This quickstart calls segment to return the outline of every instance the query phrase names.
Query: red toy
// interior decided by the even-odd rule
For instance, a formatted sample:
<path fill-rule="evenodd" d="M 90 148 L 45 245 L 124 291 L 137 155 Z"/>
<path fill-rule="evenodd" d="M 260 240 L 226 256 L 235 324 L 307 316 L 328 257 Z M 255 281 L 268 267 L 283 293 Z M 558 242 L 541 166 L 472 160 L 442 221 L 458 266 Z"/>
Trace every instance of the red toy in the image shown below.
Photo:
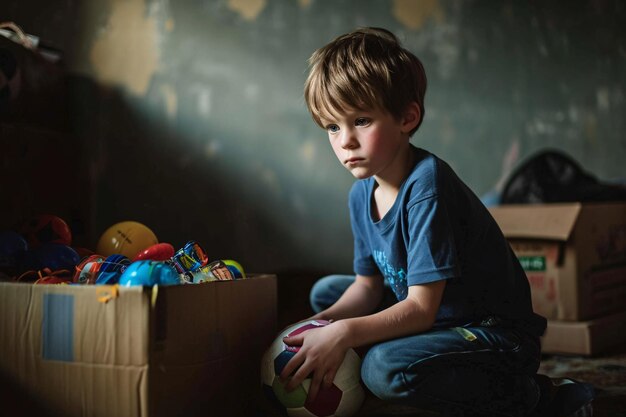
<path fill-rule="evenodd" d="M 49 214 L 40 214 L 32 218 L 23 226 L 21 235 L 25 237 L 30 249 L 36 248 L 45 243 L 56 243 L 64 245 L 71 246 L 72 238 L 71 230 L 64 220 L 57 216 Z"/>
<path fill-rule="evenodd" d="M 163 261 L 171 259 L 174 255 L 175 251 L 174 247 L 168 243 L 159 243 L 154 245 L 153 245 L 140 252 L 134 257 L 133 262 L 135 261 L 144 260 Z"/>

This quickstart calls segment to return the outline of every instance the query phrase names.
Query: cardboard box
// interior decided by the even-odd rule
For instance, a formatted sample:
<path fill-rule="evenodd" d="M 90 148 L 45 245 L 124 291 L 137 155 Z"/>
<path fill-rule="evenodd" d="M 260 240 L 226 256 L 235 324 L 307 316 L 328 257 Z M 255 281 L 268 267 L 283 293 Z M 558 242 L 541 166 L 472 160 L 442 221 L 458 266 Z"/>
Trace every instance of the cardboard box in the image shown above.
<path fill-rule="evenodd" d="M 565 204 L 512 205 L 490 208 L 491 213 L 499 225 L 525 270 L 531 286 L 533 307 L 537 313 L 551 320 L 588 320 L 626 309 L 626 220 L 626 203 L 593 204 L 569 203 Z"/>
<path fill-rule="evenodd" d="M 141 287 L 40 285 L 0 283 L 0 375 L 8 379 L 7 385 L 20 387 L 54 415 L 120 417 L 249 415 L 260 386 L 260 357 L 276 335 L 276 277 L 272 275 L 253 275 L 248 279 L 166 287 Z"/>
<path fill-rule="evenodd" d="M 549 320 L 547 329 L 542 339 L 542 353 L 567 354 L 595 356 L 613 351 L 626 345 L 626 311 L 592 320 L 575 322 Z"/>

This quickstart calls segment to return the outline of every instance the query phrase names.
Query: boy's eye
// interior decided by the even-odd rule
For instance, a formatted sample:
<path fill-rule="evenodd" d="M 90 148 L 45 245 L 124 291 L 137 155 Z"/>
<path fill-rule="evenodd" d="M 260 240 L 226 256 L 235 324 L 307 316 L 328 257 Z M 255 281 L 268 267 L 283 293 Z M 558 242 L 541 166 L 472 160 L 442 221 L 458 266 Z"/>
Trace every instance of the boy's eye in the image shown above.
<path fill-rule="evenodd" d="M 332 124 L 327 126 L 327 129 L 329 133 L 337 133 L 335 132 L 339 131 L 339 127 L 337 125 L 333 124 Z"/>
<path fill-rule="evenodd" d="M 369 123 L 369 119 L 362 117 L 355 119 L 355 126 L 364 126 L 368 124 Z"/>

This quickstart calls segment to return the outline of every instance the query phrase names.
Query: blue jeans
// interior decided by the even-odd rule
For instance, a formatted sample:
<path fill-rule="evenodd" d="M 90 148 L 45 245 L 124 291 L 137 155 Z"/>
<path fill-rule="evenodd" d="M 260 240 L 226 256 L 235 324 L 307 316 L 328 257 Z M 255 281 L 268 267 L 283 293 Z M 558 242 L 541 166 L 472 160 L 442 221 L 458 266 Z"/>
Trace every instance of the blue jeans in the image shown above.
<path fill-rule="evenodd" d="M 363 358 L 361 372 L 362 381 L 372 393 L 381 399 L 439 411 L 445 414 L 452 413 L 503 416 L 522 416 L 528 414 L 536 405 L 540 396 L 539 388 L 533 377 L 538 370 L 540 359 L 540 347 L 538 339 L 519 330 L 485 322 L 469 327 L 439 329 L 383 342 L 371 346 Z M 332 305 L 354 280 L 354 276 L 342 275 L 331 275 L 317 281 L 311 291 L 310 300 L 314 311 L 318 312 Z"/>

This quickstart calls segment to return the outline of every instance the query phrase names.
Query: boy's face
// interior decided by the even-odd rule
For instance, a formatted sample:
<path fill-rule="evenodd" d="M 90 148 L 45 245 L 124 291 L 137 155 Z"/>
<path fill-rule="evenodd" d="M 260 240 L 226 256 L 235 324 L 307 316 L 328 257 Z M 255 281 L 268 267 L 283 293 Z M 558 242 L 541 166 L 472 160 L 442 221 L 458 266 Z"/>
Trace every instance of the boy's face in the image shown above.
<path fill-rule="evenodd" d="M 344 112 L 338 112 L 334 116 L 328 115 L 320 118 L 327 131 L 331 145 L 339 161 L 359 180 L 373 176 L 383 179 L 387 177 L 393 178 L 399 168 L 406 157 L 409 146 L 409 132 L 405 120 L 396 120 L 390 113 L 380 110 L 357 110 L 351 109 Z"/>

